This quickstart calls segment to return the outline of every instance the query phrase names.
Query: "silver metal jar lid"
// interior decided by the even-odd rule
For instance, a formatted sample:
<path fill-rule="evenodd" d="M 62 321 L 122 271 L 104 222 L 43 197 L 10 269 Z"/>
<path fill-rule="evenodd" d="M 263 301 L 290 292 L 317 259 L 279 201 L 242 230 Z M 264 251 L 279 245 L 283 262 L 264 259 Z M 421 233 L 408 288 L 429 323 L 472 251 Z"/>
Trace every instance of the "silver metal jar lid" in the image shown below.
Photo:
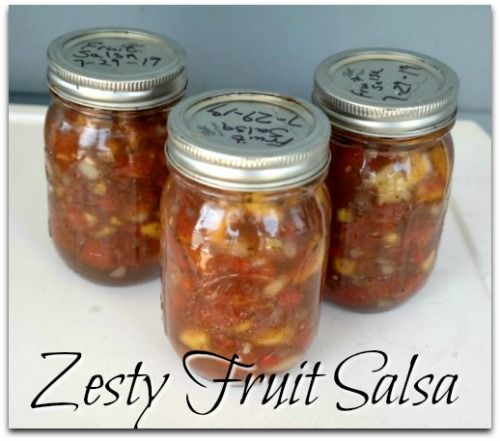
<path fill-rule="evenodd" d="M 420 135 L 432 132 L 450 124 L 456 117 L 459 80 L 452 68 L 435 59 L 418 53 L 393 49 L 370 48 L 341 52 L 326 59 L 316 68 L 313 95 L 313 102 L 322 108 L 329 116 L 333 125 L 358 133 L 375 136 L 396 138 Z"/>
<path fill-rule="evenodd" d="M 174 107 L 169 115 L 166 154 L 169 164 L 185 176 L 208 186 L 239 191 L 268 191 L 296 187 L 315 179 L 327 170 L 330 156 L 329 147 L 330 123 L 321 110 L 297 98 L 266 92 L 243 90 L 223 90 L 195 96 L 184 100 Z"/>
<path fill-rule="evenodd" d="M 186 62 L 184 50 L 172 41 L 152 33 L 135 30 L 116 28 L 98 28 L 78 31 L 63 35 L 52 42 L 47 51 L 48 61 L 48 82 L 52 91 L 63 98 L 82 105 L 113 110 L 133 110 L 149 108 L 169 103 L 181 96 L 187 84 Z"/>

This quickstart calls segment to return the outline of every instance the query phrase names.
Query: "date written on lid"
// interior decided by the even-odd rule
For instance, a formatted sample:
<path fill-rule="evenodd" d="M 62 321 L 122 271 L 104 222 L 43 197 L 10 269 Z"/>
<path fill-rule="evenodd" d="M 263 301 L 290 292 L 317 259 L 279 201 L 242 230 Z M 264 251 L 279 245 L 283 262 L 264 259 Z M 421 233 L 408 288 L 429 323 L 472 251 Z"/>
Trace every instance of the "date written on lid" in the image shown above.
<path fill-rule="evenodd" d="M 344 89 L 349 91 L 352 95 L 370 100 L 382 102 L 408 102 L 435 94 L 437 82 L 433 81 L 431 73 L 420 66 L 385 60 L 378 63 L 374 61 L 365 61 L 350 64 L 335 72 L 332 79 Z"/>
<path fill-rule="evenodd" d="M 162 60 L 162 57 L 149 54 L 144 44 L 136 42 L 119 41 L 113 42 L 100 40 L 96 41 L 85 42 L 73 49 L 71 56 L 73 61 L 83 67 L 96 64 L 100 66 L 115 67 L 126 64 L 126 65 L 155 66 Z"/>
<path fill-rule="evenodd" d="M 129 70 L 135 66 L 136 70 L 149 69 L 158 65 L 162 60 L 162 54 L 153 47 L 140 42 L 121 38 L 119 39 L 102 39 L 82 42 L 76 46 L 71 48 L 70 57 L 73 62 L 79 67 L 99 67 L 105 69 L 114 68 L 114 69 L 126 66 Z"/>
<path fill-rule="evenodd" d="M 307 136 L 310 130 L 307 126 L 307 122 L 299 115 L 291 110 L 275 105 L 260 103 L 240 101 L 229 101 L 231 102 L 213 104 L 197 112 L 190 121 L 189 125 L 205 137 L 214 138 L 219 138 L 221 142 L 228 146 L 237 145 L 250 145 L 254 147 L 274 147 L 279 148 L 290 144 L 297 139 Z"/>

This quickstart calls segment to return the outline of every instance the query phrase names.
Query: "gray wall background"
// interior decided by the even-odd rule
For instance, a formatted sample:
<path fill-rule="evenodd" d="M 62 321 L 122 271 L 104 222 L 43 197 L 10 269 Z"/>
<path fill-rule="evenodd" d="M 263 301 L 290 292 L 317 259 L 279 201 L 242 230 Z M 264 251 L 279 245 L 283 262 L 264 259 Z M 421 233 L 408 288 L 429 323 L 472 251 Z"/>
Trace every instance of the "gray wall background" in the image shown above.
<path fill-rule="evenodd" d="M 186 49 L 188 56 L 189 81 L 188 93 L 192 94 L 206 90 L 231 87 L 245 87 L 265 89 L 296 95 L 306 99 L 310 96 L 313 72 L 317 64 L 328 55 L 346 49 L 369 46 L 384 46 L 409 49 L 425 53 L 444 61 L 457 71 L 461 81 L 460 104 L 461 111 L 490 112 L 492 99 L 492 18 L 490 6 L 202 6 L 10 6 L 8 19 L 9 79 L 10 100 L 16 102 L 43 102 L 48 98 L 45 76 L 46 62 L 45 55 L 48 44 L 60 34 L 80 28 L 100 26 L 126 26 L 154 31 L 174 39 Z"/>

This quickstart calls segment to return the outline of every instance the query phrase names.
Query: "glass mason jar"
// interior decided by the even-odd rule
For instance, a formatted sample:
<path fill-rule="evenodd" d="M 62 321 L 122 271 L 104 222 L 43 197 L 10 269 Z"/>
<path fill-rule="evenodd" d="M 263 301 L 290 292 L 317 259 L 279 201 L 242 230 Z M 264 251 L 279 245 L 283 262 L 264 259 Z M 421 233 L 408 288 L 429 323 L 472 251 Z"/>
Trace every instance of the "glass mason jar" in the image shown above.
<path fill-rule="evenodd" d="M 64 35 L 53 42 L 48 49 L 48 78 L 52 99 L 45 121 L 45 146 L 49 204 L 49 231 L 59 253 L 70 267 L 85 277 L 101 283 L 115 285 L 132 283 L 157 275 L 159 268 L 159 207 L 161 192 L 167 176 L 167 169 L 164 157 L 167 116 L 170 108 L 181 98 L 186 85 L 185 53 L 174 43 L 154 34 L 122 29 L 93 29 Z"/>
<path fill-rule="evenodd" d="M 450 131 L 456 118 L 458 83 L 457 75 L 445 64 L 424 55 L 387 49 L 362 49 L 338 54 L 324 60 L 316 70 L 313 100 L 329 115 L 332 125 L 331 151 L 332 159 L 328 181 L 332 202 L 331 240 L 328 265 L 326 298 L 351 309 L 371 311 L 388 309 L 402 302 L 419 289 L 429 277 L 435 262 L 449 196 L 453 159 L 453 145 Z"/>
<path fill-rule="evenodd" d="M 167 157 L 170 173 L 161 201 L 163 306 L 165 330 L 174 348 L 181 357 L 190 350 L 208 351 L 230 359 L 236 353 L 240 362 L 254 365 L 253 370 L 260 373 L 284 371 L 298 362 L 310 344 L 317 330 L 321 289 L 324 282 L 331 210 L 329 197 L 324 181 L 328 167 L 330 130 L 328 121 L 319 109 L 298 99 L 268 93 L 247 91 L 220 91 L 197 96 L 184 101 L 174 108 L 169 119 Z M 204 376 L 225 375 L 227 362 L 208 357 L 193 360 L 192 368 Z"/>

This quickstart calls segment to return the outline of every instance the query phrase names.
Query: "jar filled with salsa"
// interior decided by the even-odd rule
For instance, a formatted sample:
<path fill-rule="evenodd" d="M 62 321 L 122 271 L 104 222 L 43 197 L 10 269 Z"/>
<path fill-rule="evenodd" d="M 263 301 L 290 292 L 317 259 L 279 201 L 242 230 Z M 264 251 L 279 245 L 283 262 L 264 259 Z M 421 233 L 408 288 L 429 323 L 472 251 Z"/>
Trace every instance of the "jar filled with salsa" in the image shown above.
<path fill-rule="evenodd" d="M 330 126 L 327 119 L 319 109 L 298 99 L 270 93 L 237 90 L 207 93 L 185 100 L 174 108 L 169 119 L 166 155 L 170 173 L 161 201 L 163 306 L 165 330 L 174 348 L 181 357 L 191 350 L 209 351 L 230 360 L 236 353 L 238 362 L 252 365 L 255 372 L 263 373 L 284 371 L 299 361 L 315 336 L 319 317 L 320 295 L 325 276 L 330 218 L 330 201 L 324 180 L 328 169 Z M 204 376 L 225 375 L 227 363 L 208 357 L 197 357 L 191 367 Z"/>
<path fill-rule="evenodd" d="M 184 52 L 175 43 L 160 36 L 140 31 L 113 28 L 81 31 L 66 34 L 55 40 L 48 49 L 48 81 L 52 96 L 45 123 L 45 146 L 49 204 L 49 231 L 59 253 L 67 264 L 78 273 L 97 282 L 114 285 L 134 283 L 159 274 L 159 207 L 161 192 L 167 176 L 167 169 L 164 157 L 168 111 L 183 95 L 187 83 Z"/>
<path fill-rule="evenodd" d="M 332 202 L 331 240 L 328 265 L 326 298 L 354 310 L 384 310 L 399 304 L 420 288 L 428 278 L 435 262 L 449 196 L 453 159 L 453 146 L 450 130 L 455 122 L 457 107 L 458 77 L 448 66 L 432 58 L 420 54 L 387 49 L 362 49 L 338 54 L 324 60 L 316 70 L 313 99 L 330 117 L 332 128 L 331 148 L 332 160 L 328 181 Z"/>

